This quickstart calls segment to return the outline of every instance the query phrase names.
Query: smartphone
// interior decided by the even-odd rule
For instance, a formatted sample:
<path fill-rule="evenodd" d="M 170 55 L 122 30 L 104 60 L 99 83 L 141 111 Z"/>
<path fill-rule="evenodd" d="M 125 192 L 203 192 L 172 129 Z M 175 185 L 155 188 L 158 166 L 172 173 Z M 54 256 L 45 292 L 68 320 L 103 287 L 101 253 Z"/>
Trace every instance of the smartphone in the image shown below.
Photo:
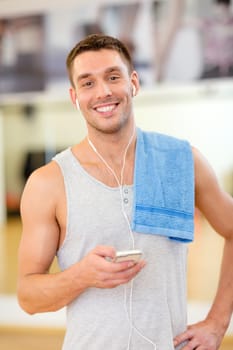
<path fill-rule="evenodd" d="M 112 261 L 115 262 L 132 261 L 137 262 L 141 259 L 142 255 L 142 251 L 138 250 L 129 250 L 125 251 L 119 251 L 117 252 L 114 260 Z"/>

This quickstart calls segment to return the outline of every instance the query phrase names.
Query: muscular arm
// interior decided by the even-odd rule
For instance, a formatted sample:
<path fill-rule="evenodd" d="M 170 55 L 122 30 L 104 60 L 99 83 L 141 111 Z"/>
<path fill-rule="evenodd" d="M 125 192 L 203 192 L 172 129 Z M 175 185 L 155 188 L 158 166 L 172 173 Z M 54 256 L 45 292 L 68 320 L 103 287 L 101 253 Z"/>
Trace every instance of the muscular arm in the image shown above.
<path fill-rule="evenodd" d="M 195 170 L 195 195 L 196 205 L 200 210 L 211 225 L 225 240 L 225 245 L 224 249 L 220 277 L 217 292 L 211 308 L 205 320 L 195 325 L 190 326 L 187 331 L 175 338 L 175 344 L 178 344 L 185 340 L 189 340 L 189 344 L 182 348 L 183 350 L 194 349 L 202 349 L 204 347 L 210 350 L 214 350 L 218 349 L 229 324 L 231 318 L 233 307 L 233 266 L 232 262 L 233 250 L 233 200 L 227 193 L 223 191 L 219 184 L 213 171 L 201 154 L 194 148 Z"/>
<path fill-rule="evenodd" d="M 57 192 L 55 187 L 59 185 L 59 181 L 55 180 L 58 171 L 54 165 L 49 165 L 36 171 L 29 179 L 24 190 L 21 202 L 21 214 L 23 229 L 19 250 L 18 267 L 18 298 L 21 305 L 27 312 L 32 313 L 39 311 L 49 311 L 62 307 L 67 300 L 68 288 L 69 271 L 63 274 L 59 273 L 51 275 L 49 273 L 49 269 L 58 249 L 60 232 L 60 228 L 56 220 L 56 210 Z M 58 298 L 53 297 L 57 294 Z"/>
<path fill-rule="evenodd" d="M 76 298 L 88 288 L 92 287 L 105 288 L 112 288 L 121 284 L 126 283 L 136 275 L 145 264 L 142 262 L 136 265 L 126 262 L 117 264 L 106 261 L 105 256 L 114 257 L 115 252 L 112 247 L 100 246 L 95 248 L 84 258 L 64 271 L 53 274 L 49 273 L 49 269 L 58 249 L 62 224 L 61 219 L 57 214 L 58 210 L 58 203 L 61 202 L 61 192 L 64 191 L 63 180 L 56 164 L 52 162 L 32 174 L 25 187 L 21 203 L 21 214 L 23 226 L 22 236 L 19 249 L 18 266 L 18 285 L 17 290 L 19 303 L 26 312 L 31 313 L 53 311 L 60 309 Z"/>

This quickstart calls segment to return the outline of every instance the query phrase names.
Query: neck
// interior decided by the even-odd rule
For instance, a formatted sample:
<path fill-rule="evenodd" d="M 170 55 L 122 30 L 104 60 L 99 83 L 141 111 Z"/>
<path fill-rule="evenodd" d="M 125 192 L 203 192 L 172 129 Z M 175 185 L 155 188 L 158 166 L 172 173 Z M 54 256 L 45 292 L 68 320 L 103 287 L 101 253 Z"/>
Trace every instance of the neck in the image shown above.
<path fill-rule="evenodd" d="M 130 148 L 134 150 L 135 138 L 135 129 L 133 129 L 133 131 L 129 139 L 128 138 L 128 142 L 121 151 L 118 158 L 120 165 L 120 171 L 117 169 L 114 170 L 114 168 L 118 168 L 114 162 L 112 166 L 112 157 L 109 157 L 109 151 L 108 154 L 108 158 L 103 155 L 100 150 L 98 150 L 88 135 L 87 138 L 89 145 L 108 170 L 114 177 L 118 186 L 122 186 L 124 182 L 124 173 L 126 161 L 127 153 L 128 153 Z M 116 154 L 114 154 L 114 161 L 116 158 Z M 133 146 L 132 148 L 130 147 Z"/>
<path fill-rule="evenodd" d="M 98 130 L 88 130 L 88 134 L 86 139 L 87 143 L 85 144 L 90 148 L 90 144 L 88 141 L 89 140 L 97 151 L 108 161 L 116 164 L 120 164 L 126 148 L 129 143 L 129 148 L 127 154 L 127 158 L 133 150 L 135 145 L 136 139 L 136 129 L 135 125 L 131 125 L 131 126 L 118 131 L 114 133 L 109 133 L 98 132 Z"/>

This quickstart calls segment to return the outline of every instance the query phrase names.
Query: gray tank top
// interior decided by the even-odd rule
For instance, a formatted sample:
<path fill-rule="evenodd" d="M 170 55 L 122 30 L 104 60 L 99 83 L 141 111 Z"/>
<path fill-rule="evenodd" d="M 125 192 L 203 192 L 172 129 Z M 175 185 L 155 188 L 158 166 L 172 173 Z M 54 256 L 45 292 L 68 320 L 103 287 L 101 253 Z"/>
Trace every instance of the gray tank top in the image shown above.
<path fill-rule="evenodd" d="M 147 264 L 134 280 L 132 302 L 132 322 L 142 335 L 148 338 L 157 345 L 157 350 L 174 350 L 173 337 L 186 330 L 186 265 L 187 245 L 158 235 L 145 234 L 134 232 L 135 248 L 142 250 Z M 62 271 L 81 260 L 89 251 L 98 245 L 114 246 L 116 250 L 127 250 L 132 248 L 132 242 L 127 223 L 121 208 L 121 200 L 119 188 L 113 188 L 107 186 L 90 175 L 84 170 L 69 148 L 57 155 L 54 159 L 59 165 L 64 178 L 67 203 L 67 226 L 65 239 L 57 254 L 59 265 Z M 67 329 L 62 350 L 126 350 L 129 336 L 130 328 L 126 310 L 129 306 L 130 283 L 111 289 L 90 288 L 67 306 Z M 130 350 L 154 350 L 154 347 L 133 329 Z M 125 211 L 130 220 L 132 207 L 133 193 L 133 186 L 124 186 L 123 191 Z"/>

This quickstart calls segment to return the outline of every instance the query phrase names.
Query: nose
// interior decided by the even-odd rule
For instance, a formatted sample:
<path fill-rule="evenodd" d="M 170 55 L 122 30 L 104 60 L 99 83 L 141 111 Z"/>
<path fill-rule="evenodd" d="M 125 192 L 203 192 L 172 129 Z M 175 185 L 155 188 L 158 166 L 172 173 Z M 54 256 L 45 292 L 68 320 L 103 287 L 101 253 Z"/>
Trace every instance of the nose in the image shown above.
<path fill-rule="evenodd" d="M 99 99 L 113 95 L 112 94 L 112 92 L 110 86 L 105 82 L 99 82 L 97 86 L 97 98 Z"/>

